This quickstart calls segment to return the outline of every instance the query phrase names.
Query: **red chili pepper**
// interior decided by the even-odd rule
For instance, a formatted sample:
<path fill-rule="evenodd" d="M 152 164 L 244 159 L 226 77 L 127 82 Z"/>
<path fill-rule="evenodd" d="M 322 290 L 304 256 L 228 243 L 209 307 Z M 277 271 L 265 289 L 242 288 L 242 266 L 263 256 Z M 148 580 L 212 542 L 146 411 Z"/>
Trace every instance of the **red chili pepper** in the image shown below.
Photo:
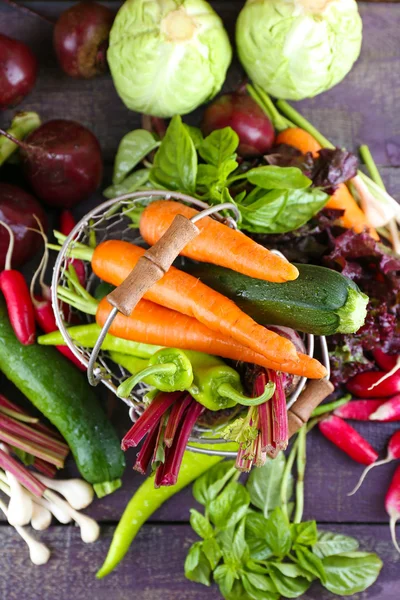
<path fill-rule="evenodd" d="M 354 460 L 362 464 L 369 465 L 375 462 L 378 458 L 378 454 L 370 444 L 352 427 L 345 421 L 339 417 L 332 415 L 319 423 L 319 428 L 322 434 L 329 440 L 348 455 Z"/>
<path fill-rule="evenodd" d="M 10 236 L 10 242 L 6 258 L 4 271 L 0 275 L 0 289 L 4 296 L 11 325 L 18 340 L 24 345 L 30 345 L 34 343 L 36 338 L 36 332 L 34 312 L 33 306 L 28 286 L 22 274 L 18 271 L 11 268 L 11 262 L 14 245 L 14 235 L 10 227 L 0 220 L 0 224 L 6 228 Z"/>
<path fill-rule="evenodd" d="M 359 373 L 349 380 L 346 387 L 351 393 L 359 397 L 366 398 L 382 398 L 392 396 L 400 392 L 400 372 L 397 372 L 387 377 L 387 373 L 380 371 L 371 371 L 369 372 Z"/>
<path fill-rule="evenodd" d="M 76 222 L 70 210 L 64 210 L 61 212 L 60 219 L 60 230 L 62 234 L 68 236 L 76 225 Z"/>
<path fill-rule="evenodd" d="M 41 329 L 46 333 L 50 333 L 58 329 L 51 303 L 50 301 L 43 298 L 36 297 L 34 300 L 34 308 L 36 320 Z M 67 346 L 57 346 L 57 350 L 72 362 L 82 371 L 86 371 L 86 368 L 72 352 Z"/>

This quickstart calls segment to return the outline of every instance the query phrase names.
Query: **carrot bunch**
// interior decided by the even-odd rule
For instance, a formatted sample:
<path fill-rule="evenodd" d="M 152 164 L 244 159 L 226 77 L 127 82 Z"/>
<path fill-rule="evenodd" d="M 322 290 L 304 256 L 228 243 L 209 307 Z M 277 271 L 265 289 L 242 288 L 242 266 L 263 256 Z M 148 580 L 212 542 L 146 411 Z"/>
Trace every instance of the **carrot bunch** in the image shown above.
<path fill-rule="evenodd" d="M 228 358 L 256 363 L 268 368 L 318 379 L 326 375 L 324 367 L 316 360 L 298 353 L 290 341 L 259 325 L 237 307 L 235 303 L 188 274 L 171 267 L 164 277 L 150 288 L 129 317 L 118 315 L 109 331 L 116 336 L 141 342 L 178 347 L 216 354 Z M 144 249 L 124 241 L 110 240 L 97 245 L 92 258 L 92 267 L 95 274 L 103 280 L 114 285 L 119 285 L 124 281 L 144 253 Z M 96 319 L 100 327 L 104 324 L 112 308 L 106 299 L 98 307 Z M 203 235 L 205 247 L 213 241 L 208 237 L 209 230 L 205 230 L 198 237 L 198 241 Z M 255 243 L 245 237 L 244 244 Z M 168 202 L 165 209 L 176 203 Z M 252 268 L 256 265 L 256 252 Z M 228 244 L 224 252 L 229 253 Z M 220 226 L 230 231 L 225 225 Z"/>

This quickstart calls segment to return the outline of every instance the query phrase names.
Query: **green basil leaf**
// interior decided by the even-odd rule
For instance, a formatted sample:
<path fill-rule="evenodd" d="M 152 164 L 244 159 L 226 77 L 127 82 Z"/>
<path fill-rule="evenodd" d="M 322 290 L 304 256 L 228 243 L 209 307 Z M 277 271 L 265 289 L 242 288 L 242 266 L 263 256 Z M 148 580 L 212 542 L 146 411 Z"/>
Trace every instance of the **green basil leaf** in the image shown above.
<path fill-rule="evenodd" d="M 234 560 L 241 564 L 246 563 L 249 558 L 249 549 L 245 539 L 245 520 L 243 519 L 238 527 L 234 536 L 232 547 L 232 555 Z"/>
<path fill-rule="evenodd" d="M 225 597 L 230 593 L 234 584 L 236 578 L 238 577 L 236 572 L 229 566 L 224 564 L 217 567 L 214 572 L 214 579 L 220 589 L 222 595 Z"/>
<path fill-rule="evenodd" d="M 213 131 L 210 135 L 206 137 L 198 149 L 200 156 L 208 163 L 218 167 L 220 165 L 227 159 L 235 158 L 234 154 L 239 144 L 239 136 L 229 127 Z"/>
<path fill-rule="evenodd" d="M 298 545 L 311 546 L 317 543 L 318 539 L 318 535 L 317 526 L 315 521 L 308 521 L 300 523 L 291 525 L 291 532 L 294 545 Z"/>
<path fill-rule="evenodd" d="M 311 584 L 305 577 L 298 577 L 294 578 L 285 576 L 284 574 L 279 571 L 276 567 L 271 565 L 270 568 L 270 574 L 271 578 L 279 593 L 286 598 L 296 598 L 302 595 L 307 591 Z"/>
<path fill-rule="evenodd" d="M 251 232 L 269 233 L 271 234 L 284 233 L 295 230 L 306 223 L 318 212 L 323 208 L 328 199 L 328 195 L 324 192 L 318 189 L 313 189 L 309 190 L 274 190 L 267 193 L 256 201 L 249 205 L 239 207 L 243 220 L 242 227 Z"/>
<path fill-rule="evenodd" d="M 209 187 L 218 180 L 218 168 L 213 165 L 205 164 L 198 165 L 197 178 L 197 186 Z"/>
<path fill-rule="evenodd" d="M 281 563 L 272 562 L 268 565 L 273 565 L 275 569 L 279 571 L 283 576 L 291 578 L 304 577 L 310 581 L 313 581 L 315 578 L 309 572 L 305 570 L 297 564 L 293 563 L 285 563 L 281 562 Z"/>
<path fill-rule="evenodd" d="M 267 519 L 262 514 L 256 513 L 252 513 L 246 515 L 245 530 L 245 535 L 251 558 L 258 560 L 263 560 L 267 559 L 273 555 L 271 548 L 267 545 L 266 541 Z"/>
<path fill-rule="evenodd" d="M 210 586 L 210 581 L 211 571 L 210 564 L 202 550 L 202 542 L 197 542 L 192 545 L 186 558 L 184 567 L 186 579 L 208 586 Z"/>
<path fill-rule="evenodd" d="M 253 600 L 252 598 L 246 591 L 241 580 L 240 579 L 236 579 L 233 584 L 232 588 L 230 592 L 224 595 L 225 600 Z"/>
<path fill-rule="evenodd" d="M 204 139 L 201 131 L 199 128 L 184 124 L 184 126 L 189 134 L 195 147 L 197 150 L 202 143 Z"/>
<path fill-rule="evenodd" d="M 235 482 L 231 482 L 227 486 L 215 499 L 210 502 L 208 507 L 210 519 L 218 529 L 225 529 L 233 526 L 241 520 L 245 515 L 250 502 L 249 494 L 244 486 Z"/>
<path fill-rule="evenodd" d="M 166 133 L 155 155 L 151 176 L 152 180 L 171 190 L 176 190 L 190 193 L 194 193 L 195 189 L 197 173 L 197 154 L 192 140 L 187 130 L 183 124 L 180 116 L 174 116 L 169 125 Z"/>
<path fill-rule="evenodd" d="M 269 512 L 281 504 L 280 491 L 283 473 L 286 464 L 286 460 L 283 453 L 279 453 L 275 459 L 268 458 L 264 466 L 251 471 L 246 486 L 250 496 L 251 503 L 255 506 L 263 511 L 264 516 L 268 516 Z"/>
<path fill-rule="evenodd" d="M 272 165 L 270 166 L 263 166 L 252 169 L 247 172 L 247 178 L 249 182 L 261 188 L 270 190 L 281 189 L 304 189 L 309 187 L 313 181 L 305 176 L 299 168 L 293 167 L 281 167 Z"/>
<path fill-rule="evenodd" d="M 246 565 L 246 570 L 251 572 L 253 573 L 267 575 L 269 574 L 268 568 L 265 566 L 259 563 L 254 561 L 250 558 L 247 562 Z"/>
<path fill-rule="evenodd" d="M 195 481 L 192 491 L 195 499 L 201 504 L 205 506 L 211 501 L 215 499 L 225 486 L 229 480 L 237 474 L 237 471 L 235 467 L 235 462 L 231 460 L 232 461 L 224 461 L 216 464 Z"/>
<path fill-rule="evenodd" d="M 265 536 L 266 544 L 271 550 L 275 556 L 282 558 L 290 552 L 292 541 L 289 522 L 287 518 L 280 507 L 276 507 L 269 516 L 265 529 Z"/>
<path fill-rule="evenodd" d="M 109 199 L 117 197 L 137 190 L 146 184 L 149 179 L 150 172 L 149 169 L 139 169 L 131 174 L 123 180 L 123 182 L 119 184 L 112 185 L 107 188 L 103 191 L 103 195 Z"/>
<path fill-rule="evenodd" d="M 119 145 L 115 159 L 113 177 L 113 184 L 120 184 L 131 170 L 136 166 L 153 150 L 160 144 L 149 131 L 138 129 L 126 134 L 122 139 Z"/>
<path fill-rule="evenodd" d="M 270 578 L 262 575 L 254 575 L 247 573 L 241 575 L 241 580 L 244 588 L 248 595 L 254 600 L 279 600 L 280 596 Z"/>
<path fill-rule="evenodd" d="M 318 532 L 318 541 L 314 544 L 312 549 L 315 555 L 322 559 L 329 556 L 354 551 L 358 549 L 359 545 L 358 541 L 354 538 L 333 532 L 327 531 Z"/>
<path fill-rule="evenodd" d="M 351 595 L 363 591 L 374 583 L 378 576 L 383 564 L 380 558 L 375 553 L 357 552 L 349 552 L 351 553 L 329 556 L 322 560 L 326 574 L 326 581 L 323 585 L 330 591 L 335 594 L 343 596 Z"/>
<path fill-rule="evenodd" d="M 214 535 L 214 531 L 208 519 L 196 510 L 191 508 L 190 513 L 190 523 L 193 529 L 201 538 L 206 539 L 212 538 Z"/>
<path fill-rule="evenodd" d="M 221 163 L 218 167 L 218 181 L 221 183 L 225 183 L 231 173 L 237 169 L 238 165 L 237 161 L 232 159 L 227 159 Z"/>
<path fill-rule="evenodd" d="M 296 549 L 296 556 L 298 563 L 300 567 L 309 572 L 319 579 L 324 583 L 326 582 L 326 575 L 322 560 L 305 547 Z"/>
<path fill-rule="evenodd" d="M 219 562 L 222 557 L 222 552 L 220 546 L 214 537 L 204 540 L 202 547 L 202 549 L 210 564 L 212 570 L 216 569 Z"/>

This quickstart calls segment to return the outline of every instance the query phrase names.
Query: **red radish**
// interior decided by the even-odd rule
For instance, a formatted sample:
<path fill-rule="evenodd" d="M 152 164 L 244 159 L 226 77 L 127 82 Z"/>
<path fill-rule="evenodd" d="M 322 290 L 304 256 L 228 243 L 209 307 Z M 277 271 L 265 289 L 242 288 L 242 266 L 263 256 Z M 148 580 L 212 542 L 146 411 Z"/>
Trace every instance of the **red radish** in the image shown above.
<path fill-rule="evenodd" d="M 399 358 L 398 355 L 391 355 L 384 353 L 381 349 L 376 349 L 372 351 L 374 359 L 380 368 L 385 371 L 390 371 L 396 367 Z"/>
<path fill-rule="evenodd" d="M 371 469 L 377 466 L 385 464 L 397 459 L 400 459 L 400 430 L 392 435 L 389 441 L 387 450 L 387 454 L 386 458 L 375 462 L 367 467 L 362 474 L 356 486 L 348 495 L 350 496 L 356 493 L 361 486 L 366 476 Z"/>
<path fill-rule="evenodd" d="M 390 485 L 385 498 L 385 507 L 388 514 L 390 518 L 390 529 L 391 533 L 392 541 L 397 551 L 400 553 L 400 548 L 397 542 L 396 538 L 395 527 L 397 522 L 400 517 L 400 465 L 396 470 L 393 478 Z"/>
<path fill-rule="evenodd" d="M 85 1 L 74 5 L 63 12 L 55 25 L 53 40 L 54 47 L 60 66 L 66 74 L 72 77 L 90 79 L 107 71 L 107 61 L 106 56 L 110 31 L 114 18 L 112 11 L 107 7 L 95 2 Z"/>
<path fill-rule="evenodd" d="M 30 93 L 34 86 L 36 81 L 38 68 L 37 60 L 29 47 L 25 44 L 0 33 L 0 110 L 5 110 L 13 107 L 17 105 Z"/>
<path fill-rule="evenodd" d="M 202 130 L 205 135 L 209 135 L 213 131 L 227 127 L 231 127 L 237 134 L 240 142 L 238 150 L 239 155 L 245 157 L 261 156 L 270 150 L 273 145 L 275 138 L 275 133 L 271 122 L 263 111 L 253 99 L 246 94 L 238 93 L 232 93 L 221 96 L 206 108 L 204 115 L 202 126 Z"/>
<path fill-rule="evenodd" d="M 386 378 L 387 373 L 380 371 L 371 371 L 357 374 L 347 382 L 346 387 L 349 392 L 359 397 L 370 398 L 382 398 L 392 396 L 400 392 L 400 373 L 397 372 Z"/>
<path fill-rule="evenodd" d="M 34 131 L 23 141 L 18 140 L 4 130 L 0 129 L 0 133 L 10 139 L 20 147 L 23 170 L 28 181 L 39 198 L 43 200 L 51 206 L 69 208 L 90 197 L 100 185 L 102 178 L 103 168 L 100 145 L 96 137 L 87 128 L 76 122 L 62 119 L 47 122 Z"/>
<path fill-rule="evenodd" d="M 362 464 L 369 465 L 375 462 L 378 458 L 378 454 L 372 446 L 352 427 L 345 421 L 339 417 L 332 415 L 323 420 L 319 424 L 319 428 L 322 434 L 344 452 L 354 460 Z"/>
<path fill-rule="evenodd" d="M 396 421 L 400 420 L 400 394 L 399 394 L 382 403 L 370 416 L 369 419 L 373 421 Z"/>
<path fill-rule="evenodd" d="M 366 400 L 360 399 L 362 400 L 353 400 L 342 406 L 341 406 L 334 410 L 334 415 L 346 419 L 362 421 L 368 421 L 373 413 L 381 406 L 387 402 L 383 399 L 370 399 Z"/>
<path fill-rule="evenodd" d="M 13 253 L 14 241 L 14 236 L 10 227 L 5 223 L 0 221 L 0 225 L 8 231 L 10 239 L 9 247 L 5 263 L 5 270 L 0 273 L 0 290 L 4 296 L 11 325 L 18 340 L 24 345 L 30 345 L 35 342 L 36 334 L 35 319 L 33 306 L 28 287 L 23 275 L 18 271 L 11 269 L 11 258 Z"/>
<path fill-rule="evenodd" d="M 16 186 L 4 183 L 0 183 L 0 220 L 8 225 L 13 231 L 15 241 L 12 258 L 12 265 L 15 267 L 20 266 L 33 256 L 40 246 L 40 236 L 32 229 L 36 227 L 35 215 L 38 218 L 44 230 L 47 225 L 47 219 L 42 207 L 33 196 Z M 0 270 L 4 267 L 7 252 L 9 245 L 9 235 L 5 228 L 0 227 Z"/>

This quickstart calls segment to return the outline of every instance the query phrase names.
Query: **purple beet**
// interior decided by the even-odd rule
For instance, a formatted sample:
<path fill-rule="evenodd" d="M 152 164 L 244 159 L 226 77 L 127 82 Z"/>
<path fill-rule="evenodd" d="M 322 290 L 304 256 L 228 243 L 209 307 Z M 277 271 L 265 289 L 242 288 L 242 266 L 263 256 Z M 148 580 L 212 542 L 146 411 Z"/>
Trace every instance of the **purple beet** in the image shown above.
<path fill-rule="evenodd" d="M 26 138 L 24 142 L 17 140 L 2 130 L 0 132 L 16 142 L 21 150 L 22 167 L 26 178 L 37 196 L 49 205 L 64 208 L 70 208 L 91 196 L 99 186 L 102 180 L 103 166 L 100 146 L 96 137 L 87 128 L 76 122 L 62 119 L 46 122 Z"/>
<path fill-rule="evenodd" d="M 19 41 L 0 33 L 0 110 L 5 110 L 19 104 L 26 95 L 30 93 L 35 84 L 37 75 L 38 67 L 37 61 L 33 53 L 27 45 Z"/>

